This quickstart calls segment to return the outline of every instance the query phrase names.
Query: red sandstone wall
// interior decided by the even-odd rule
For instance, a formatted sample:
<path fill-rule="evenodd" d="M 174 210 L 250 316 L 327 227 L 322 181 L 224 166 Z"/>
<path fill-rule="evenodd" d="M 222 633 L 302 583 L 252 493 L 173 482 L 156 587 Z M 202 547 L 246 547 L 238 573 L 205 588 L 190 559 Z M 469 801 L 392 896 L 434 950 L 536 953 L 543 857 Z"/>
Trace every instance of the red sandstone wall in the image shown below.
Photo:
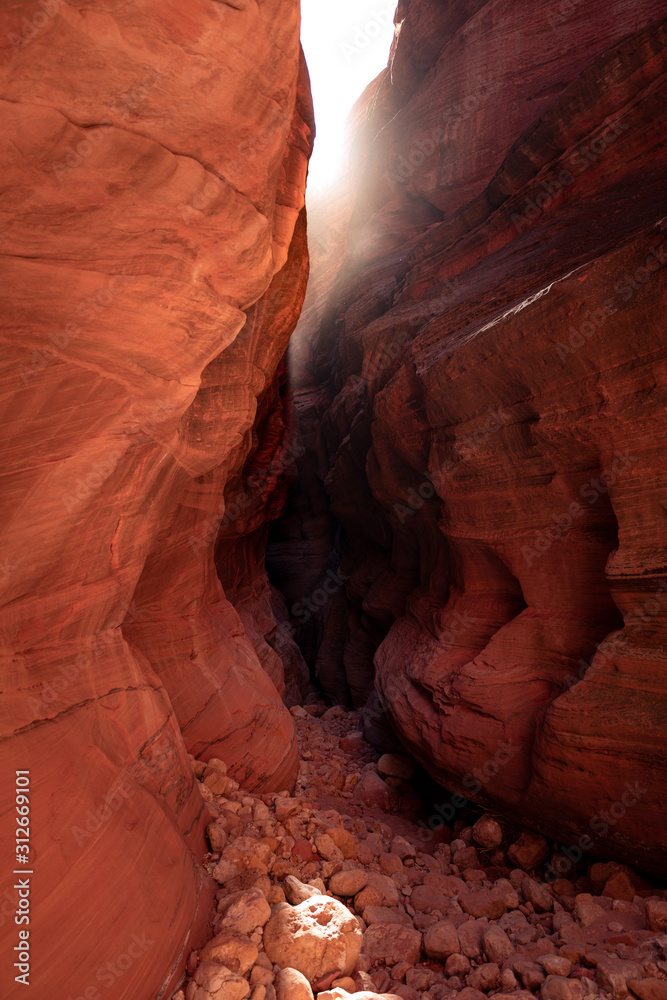
<path fill-rule="evenodd" d="M 233 773 L 259 789 L 288 787 L 296 771 L 292 718 L 282 704 L 277 664 L 270 677 L 216 575 L 213 549 L 227 480 L 239 473 L 252 449 L 257 400 L 268 394 L 300 305 L 307 269 L 302 196 L 313 129 L 307 75 L 299 55 L 299 4 L 281 0 L 248 5 L 186 1 L 97 4 L 83 0 L 31 4 L 25 0 L 0 12 L 0 101 L 3 193 L 0 234 L 3 267 L 2 354 L 3 450 L 1 613 L 2 629 L 2 996 L 24 996 L 24 986 L 3 980 L 19 930 L 14 923 L 14 769 L 31 771 L 32 950 L 31 995 L 57 1000 L 84 995 L 145 1000 L 168 995 L 207 919 L 209 891 L 197 866 L 206 816 L 185 752 L 224 757 Z"/>
<path fill-rule="evenodd" d="M 365 94 L 353 158 L 358 170 L 340 203 L 347 213 L 331 259 L 316 264 L 313 297 L 296 333 L 297 407 L 309 427 L 318 419 L 324 438 L 320 453 L 333 456 L 322 476 L 343 531 L 342 554 L 351 611 L 342 618 L 324 609 L 322 653 L 332 674 L 343 667 L 350 690 L 363 691 L 374 675 L 381 708 L 367 714 L 368 731 L 378 735 L 383 706 L 402 741 L 447 788 L 499 806 L 530 826 L 650 870 L 665 871 L 666 692 L 667 530 L 664 507 L 665 326 L 665 30 L 662 3 L 515 4 L 497 1 L 448 4 L 414 0 L 398 5 L 399 32 L 388 71 Z M 499 764 L 498 750 L 509 743 L 513 752 Z M 327 221 L 313 217 L 314 232 Z"/>

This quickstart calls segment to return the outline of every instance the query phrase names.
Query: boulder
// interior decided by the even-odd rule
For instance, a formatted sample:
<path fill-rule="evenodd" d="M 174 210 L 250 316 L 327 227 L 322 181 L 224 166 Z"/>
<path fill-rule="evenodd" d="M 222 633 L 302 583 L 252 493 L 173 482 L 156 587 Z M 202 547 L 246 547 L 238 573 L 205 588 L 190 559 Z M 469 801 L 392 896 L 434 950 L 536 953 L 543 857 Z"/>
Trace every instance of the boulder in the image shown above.
<path fill-rule="evenodd" d="M 271 961 L 283 968 L 293 968 L 300 971 L 311 983 L 330 973 L 337 972 L 344 975 L 351 974 L 362 946 L 363 936 L 357 918 L 340 902 L 327 896 L 314 896 L 293 907 L 286 904 L 277 906 L 265 927 L 263 937 L 264 949 Z"/>
<path fill-rule="evenodd" d="M 364 934 L 364 951 L 372 960 L 384 962 L 388 965 L 393 965 L 404 960 L 413 965 L 417 964 L 421 955 L 422 939 L 421 933 L 411 927 L 393 923 L 379 923 L 371 925 Z"/>

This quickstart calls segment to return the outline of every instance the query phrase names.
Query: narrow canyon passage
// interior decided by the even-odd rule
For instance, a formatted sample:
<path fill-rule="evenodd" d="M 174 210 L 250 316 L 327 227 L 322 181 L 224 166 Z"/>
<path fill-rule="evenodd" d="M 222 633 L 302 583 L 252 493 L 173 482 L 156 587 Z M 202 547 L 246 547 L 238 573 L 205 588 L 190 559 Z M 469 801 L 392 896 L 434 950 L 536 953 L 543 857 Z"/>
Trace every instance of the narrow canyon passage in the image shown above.
<path fill-rule="evenodd" d="M 334 16 L 311 0 L 107 0 L 18 0 L 2 8 L 0 260 L 3 268 L 0 566 L 0 841 L 0 995 L 6 1000 L 428 1000 L 667 1000 L 667 512 L 666 485 L 667 295 L 667 24 L 660 0 L 573 0 L 528 6 L 507 0 L 405 0 L 378 7 L 342 0 Z"/>

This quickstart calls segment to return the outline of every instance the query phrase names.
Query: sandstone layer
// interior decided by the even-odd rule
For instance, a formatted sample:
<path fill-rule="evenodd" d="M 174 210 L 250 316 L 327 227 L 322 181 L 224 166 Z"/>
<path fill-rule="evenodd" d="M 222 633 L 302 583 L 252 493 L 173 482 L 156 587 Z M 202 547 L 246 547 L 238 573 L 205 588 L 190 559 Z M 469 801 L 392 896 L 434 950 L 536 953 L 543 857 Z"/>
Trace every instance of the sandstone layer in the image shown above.
<path fill-rule="evenodd" d="M 528 825 L 559 837 L 568 849 L 586 858 L 601 850 L 647 870 L 664 872 L 667 856 L 664 790 L 667 777 L 665 654 L 667 529 L 664 506 L 665 320 L 665 39 L 664 8 L 659 2 L 513 5 L 479 0 L 444 5 L 426 0 L 401 0 L 390 66 L 367 91 L 357 111 L 351 168 L 330 246 L 315 243 L 313 290 L 295 338 L 296 404 L 309 453 L 303 460 L 302 492 L 276 542 L 283 577 L 298 581 L 298 568 L 280 553 L 285 539 L 308 533 L 326 488 L 337 523 L 342 590 L 316 612 L 317 664 L 325 688 L 361 707 L 370 694 L 365 727 L 378 746 L 391 742 L 381 724 L 386 716 L 405 747 L 450 791 L 498 806 Z M 291 595 L 300 599 L 322 571 L 323 561 Z M 314 217 L 313 232 L 321 232 L 327 220 Z"/>
<path fill-rule="evenodd" d="M 215 538 L 222 525 L 232 549 L 255 551 L 254 531 L 277 510 L 277 480 L 266 469 L 285 447 L 285 377 L 280 365 L 305 289 L 307 266 L 303 196 L 313 129 L 307 72 L 299 49 L 299 4 L 286 0 L 257 3 L 137 3 L 21 2 L 2 9 L 0 27 L 5 54 L 0 71 L 3 200 L 0 224 L 4 298 L 2 321 L 3 476 L 2 523 L 2 959 L 4 997 L 23 996 L 24 984 L 4 981 L 19 934 L 14 922 L 14 769 L 30 770 L 30 860 L 34 874 L 30 932 L 32 992 L 56 1000 L 113 992 L 114 1000 L 150 1000 L 169 995 L 208 917 L 209 883 L 198 865 L 208 813 L 195 787 L 185 751 L 224 760 L 231 776 L 258 790 L 290 787 L 298 769 L 292 719 L 281 701 L 286 679 L 271 647 L 279 624 L 268 603 L 261 622 L 248 632 L 215 571 Z M 243 605 L 270 595 L 261 559 L 249 559 Z M 254 459 L 263 468 L 240 511 L 224 516 Z M 301 659 L 287 634 L 280 640 L 292 658 L 291 688 L 298 688 Z"/>

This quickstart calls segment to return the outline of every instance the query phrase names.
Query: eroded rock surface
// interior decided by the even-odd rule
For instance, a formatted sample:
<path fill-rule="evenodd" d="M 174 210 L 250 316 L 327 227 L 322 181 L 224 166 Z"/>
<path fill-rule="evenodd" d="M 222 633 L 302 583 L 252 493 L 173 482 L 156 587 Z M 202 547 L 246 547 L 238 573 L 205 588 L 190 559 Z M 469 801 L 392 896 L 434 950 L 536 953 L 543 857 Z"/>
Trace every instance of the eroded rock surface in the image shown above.
<path fill-rule="evenodd" d="M 260 557 L 262 532 L 283 501 L 278 480 L 290 418 L 281 361 L 303 297 L 307 273 L 303 192 L 313 129 L 307 75 L 300 53 L 298 3 L 284 0 L 255 4 L 188 3 L 30 3 L 20 0 L 1 11 L 0 117 L 3 136 L 0 250 L 3 261 L 3 397 L 2 588 L 3 804 L 13 799 L 14 768 L 31 770 L 31 858 L 39 881 L 31 925 L 33 993 L 62 1000 L 113 987 L 114 1000 L 162 997 L 177 980 L 207 918 L 210 889 L 197 863 L 209 814 L 195 788 L 185 749 L 202 758 L 220 758 L 248 788 L 279 789 L 292 783 L 298 770 L 293 725 L 281 697 L 286 685 L 278 655 L 270 648 L 278 627 Z M 227 572 L 224 590 L 214 566 L 214 543 L 222 527 L 229 558 L 245 561 Z M 14 892 L 3 874 L 3 919 L 13 920 Z M 14 936 L 2 933 L 2 970 L 12 969 Z M 4 812 L 2 843 L 14 844 L 14 816 Z M 4 996 L 15 998 L 26 988 L 3 973 Z M 226 996 L 239 985 L 233 970 L 214 987 Z M 292 689 L 300 685 L 300 659 L 292 643 Z"/>
<path fill-rule="evenodd" d="M 290 556 L 288 538 L 307 536 L 319 518 L 324 487 L 339 523 L 340 589 L 300 629 L 323 637 L 313 660 L 325 689 L 358 708 L 367 703 L 365 730 L 379 749 L 393 749 L 385 720 L 424 767 L 452 792 L 494 804 L 580 856 L 599 849 L 655 872 L 665 871 L 666 690 L 667 524 L 664 513 L 665 305 L 665 41 L 664 8 L 659 2 L 509 5 L 494 0 L 444 5 L 425 0 L 403 0 L 390 70 L 380 75 L 357 107 L 351 169 L 340 207 L 309 220 L 316 237 L 331 219 L 335 230 L 329 244 L 315 241 L 314 283 L 294 344 L 305 456 L 299 498 L 276 539 L 277 572 L 303 604 L 319 576 L 310 565 L 298 592 L 299 561 Z"/>

